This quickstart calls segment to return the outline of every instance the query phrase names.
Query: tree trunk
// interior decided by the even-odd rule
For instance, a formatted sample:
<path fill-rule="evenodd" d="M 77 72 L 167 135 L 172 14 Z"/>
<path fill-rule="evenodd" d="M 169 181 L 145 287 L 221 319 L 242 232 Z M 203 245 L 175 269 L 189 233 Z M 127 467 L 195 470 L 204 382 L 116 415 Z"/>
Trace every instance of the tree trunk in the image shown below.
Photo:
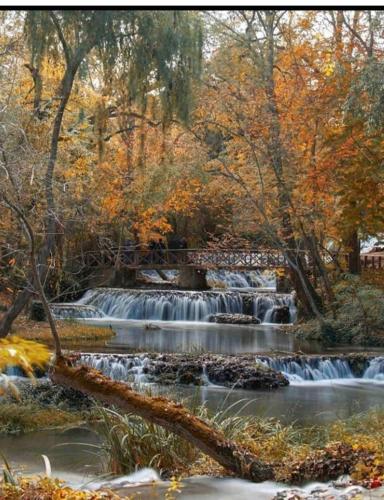
<path fill-rule="evenodd" d="M 301 256 L 292 251 L 287 250 L 286 254 L 289 266 L 290 278 L 297 295 L 297 297 L 302 306 L 305 317 L 311 317 L 316 316 L 321 322 L 321 312 L 322 304 L 321 299 L 315 291 L 306 271 Z"/>
<path fill-rule="evenodd" d="M 274 478 L 273 469 L 244 448 L 229 440 L 219 431 L 214 429 L 204 421 L 189 413 L 181 404 L 173 402 L 163 397 L 151 397 L 140 394 L 134 391 L 125 383 L 113 381 L 94 369 L 85 366 L 69 367 L 64 358 L 59 358 L 50 375 L 53 382 L 68 387 L 78 390 L 91 396 L 105 404 L 116 406 L 128 413 L 132 413 L 141 417 L 154 424 L 158 425 L 190 442 L 237 476 L 246 479 L 258 482 Z"/>
<path fill-rule="evenodd" d="M 82 59 L 79 54 L 71 65 L 69 64 L 62 79 L 60 92 L 61 96 L 60 103 L 55 117 L 50 147 L 50 152 L 44 184 L 47 205 L 46 212 L 46 228 L 45 241 L 37 255 L 39 279 L 44 284 L 48 271 L 47 263 L 49 257 L 54 253 L 56 236 L 57 218 L 55 211 L 55 206 L 53 188 L 53 175 L 57 157 L 58 145 L 64 112 L 71 93 L 74 79 Z M 13 322 L 22 311 L 27 304 L 33 292 L 26 287 L 17 297 L 15 302 L 4 315 L 0 323 L 0 338 L 6 337 L 9 333 Z M 31 272 L 28 281 L 35 284 L 35 278 Z"/>
<path fill-rule="evenodd" d="M 272 170 L 276 179 L 279 211 L 281 218 L 282 237 L 286 247 L 286 254 L 289 266 L 291 281 L 307 316 L 315 316 L 321 319 L 321 299 L 315 290 L 307 275 L 302 257 L 298 251 L 298 245 L 294 234 L 294 230 L 290 212 L 291 208 L 291 198 L 289 185 L 284 175 L 284 161 L 279 112 L 276 99 L 274 75 L 275 60 L 274 45 L 274 33 L 276 28 L 275 21 L 275 14 L 272 10 L 265 13 L 264 27 L 267 41 L 267 50 L 265 62 L 265 89 L 270 121 L 269 125 L 270 131 L 268 150 L 270 157 Z"/>
<path fill-rule="evenodd" d="M 348 269 L 349 273 L 358 275 L 361 273 L 360 250 L 360 242 L 357 231 L 355 229 L 351 234 L 347 244 L 350 250 L 348 254 Z"/>
<path fill-rule="evenodd" d="M 305 235 L 307 246 L 315 266 L 323 283 L 325 291 L 326 299 L 332 310 L 336 299 L 334 294 L 327 270 L 325 266 L 319 250 L 319 246 L 317 238 L 313 230 L 310 235 Z"/>
<path fill-rule="evenodd" d="M 31 271 L 36 289 L 39 296 L 47 319 L 49 324 L 54 341 L 56 358 L 57 359 L 62 357 L 60 338 L 59 337 L 55 321 L 49 307 L 40 276 L 36 256 L 36 242 L 34 233 L 32 227 L 27 218 L 24 214 L 21 208 L 8 199 L 4 193 L 0 191 L 0 199 L 4 200 L 5 204 L 16 214 L 21 223 L 29 241 Z"/>
<path fill-rule="evenodd" d="M 22 311 L 31 296 L 31 291 L 26 288 L 18 293 L 12 305 L 11 305 L 3 316 L 0 322 L 0 338 L 5 338 L 9 333 L 11 329 L 12 325 L 14 321 Z"/>

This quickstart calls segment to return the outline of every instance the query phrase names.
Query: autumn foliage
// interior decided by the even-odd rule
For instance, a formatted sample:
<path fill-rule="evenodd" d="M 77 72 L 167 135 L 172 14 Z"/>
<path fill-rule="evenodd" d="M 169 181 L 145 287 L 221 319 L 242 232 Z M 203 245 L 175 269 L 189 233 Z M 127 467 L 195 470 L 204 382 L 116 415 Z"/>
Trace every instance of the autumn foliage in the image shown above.
<path fill-rule="evenodd" d="M 130 241 L 144 249 L 151 239 L 187 238 L 189 247 L 202 247 L 229 237 L 258 246 L 295 250 L 289 258 L 295 260 L 300 251 L 310 252 L 321 282 L 316 293 L 307 282 L 301 299 L 310 314 L 321 314 L 321 303 L 330 304 L 332 271 L 345 269 L 344 255 L 356 250 L 359 240 L 383 233 L 383 174 L 381 160 L 383 149 L 380 91 L 382 55 L 380 13 L 369 11 L 242 11 L 176 14 L 157 13 L 152 25 L 139 10 L 132 19 L 153 31 L 154 44 L 162 42 L 162 53 L 152 52 L 155 61 L 142 60 L 142 45 L 112 48 L 119 64 L 110 63 L 113 40 L 104 45 L 103 33 L 78 67 L 63 115 L 52 186 L 55 208 L 56 251 L 51 253 L 51 274 L 58 283 L 66 269 L 71 270 L 73 256 Z M 9 164 L 0 174 L 6 192 L 28 215 L 41 244 L 51 208 L 47 206 L 45 167 L 51 149 L 50 136 L 58 107 L 58 90 L 67 67 L 65 51 L 53 31 L 52 19 L 61 24 L 68 43 L 73 45 L 74 13 L 64 16 L 59 12 L 27 17 L 27 32 L 24 17 L 4 12 L 1 24 L 9 26 L 0 33 L 2 75 L 0 99 L 8 104 L 1 112 L 0 145 Z M 27 280 L 21 259 L 27 244 L 22 228 L 10 211 L 5 209 L 0 222 L 2 277 L 13 290 L 23 285 Z M 169 21 L 179 28 L 175 41 L 188 53 L 189 63 L 179 59 L 180 70 L 169 75 L 160 57 L 171 58 Z M 45 21 L 52 28 L 42 51 L 34 42 L 33 23 L 43 29 Z M 296 289 L 306 276 L 303 262 L 291 264 Z M 319 264 L 319 255 L 330 254 L 335 262 L 330 271 Z M 130 16 L 121 18 L 131 28 Z M 109 13 L 96 22 L 108 20 Z"/>

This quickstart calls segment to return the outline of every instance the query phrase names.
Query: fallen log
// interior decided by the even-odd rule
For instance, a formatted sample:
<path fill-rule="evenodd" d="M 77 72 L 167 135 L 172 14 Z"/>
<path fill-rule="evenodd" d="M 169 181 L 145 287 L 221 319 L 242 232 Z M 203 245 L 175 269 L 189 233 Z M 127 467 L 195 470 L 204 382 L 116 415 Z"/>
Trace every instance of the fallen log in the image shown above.
<path fill-rule="evenodd" d="M 272 468 L 247 450 L 224 436 L 220 431 L 214 429 L 203 420 L 193 415 L 180 404 L 163 397 L 151 397 L 143 395 L 133 390 L 128 384 L 114 381 L 105 376 L 101 372 L 85 366 L 71 367 L 64 358 L 59 358 L 52 370 L 50 375 L 53 382 L 62 385 L 81 391 L 108 405 L 113 405 L 128 413 L 133 413 L 187 440 L 238 477 L 258 482 L 273 478 L 274 474 Z"/>

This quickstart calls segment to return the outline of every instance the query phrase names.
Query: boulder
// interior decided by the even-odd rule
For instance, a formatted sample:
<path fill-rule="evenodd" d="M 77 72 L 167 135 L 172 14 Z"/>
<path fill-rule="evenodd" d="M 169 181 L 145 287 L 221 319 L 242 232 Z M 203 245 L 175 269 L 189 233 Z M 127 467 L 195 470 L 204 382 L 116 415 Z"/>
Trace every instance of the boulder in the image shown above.
<path fill-rule="evenodd" d="M 206 371 L 209 381 L 215 384 L 242 389 L 252 390 L 259 389 L 274 389 L 289 385 L 289 381 L 281 373 L 254 362 L 243 360 L 238 360 L 234 359 L 220 359 L 206 363 Z"/>
<path fill-rule="evenodd" d="M 216 313 L 218 314 L 212 314 L 209 318 L 209 322 L 215 323 L 226 324 L 259 324 L 261 323 L 260 319 L 254 316 L 243 314 Z"/>
<path fill-rule="evenodd" d="M 288 385 L 288 381 L 281 373 L 267 367 L 261 363 L 256 362 L 254 356 L 231 356 L 208 354 L 202 355 L 174 354 L 160 355 L 148 365 L 148 371 L 149 379 L 154 382 L 166 384 L 176 383 L 197 386 L 207 384 L 207 379 L 211 383 L 228 387 L 247 389 L 251 390 L 258 389 L 275 389 Z"/>
<path fill-rule="evenodd" d="M 288 306 L 282 305 L 284 306 L 274 306 L 273 309 L 271 318 L 273 323 L 287 324 L 290 323 L 290 311 Z"/>

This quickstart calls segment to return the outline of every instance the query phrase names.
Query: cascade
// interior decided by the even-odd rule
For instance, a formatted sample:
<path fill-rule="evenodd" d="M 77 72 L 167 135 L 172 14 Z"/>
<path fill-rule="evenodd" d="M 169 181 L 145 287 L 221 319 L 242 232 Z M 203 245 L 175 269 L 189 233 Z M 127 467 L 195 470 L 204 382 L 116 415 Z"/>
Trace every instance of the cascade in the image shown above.
<path fill-rule="evenodd" d="M 174 321 L 207 321 L 210 315 L 219 313 L 240 314 L 248 313 L 250 304 L 251 312 L 263 321 L 273 322 L 276 307 L 285 306 L 289 308 L 290 321 L 295 318 L 295 306 L 292 296 L 288 294 L 243 293 L 236 291 L 210 291 L 204 292 L 156 290 L 134 290 L 101 288 L 88 291 L 77 304 L 91 305 L 100 310 L 107 316 L 125 319 Z"/>
<path fill-rule="evenodd" d="M 145 356 L 129 356 L 131 355 L 122 356 L 99 354 L 81 354 L 80 362 L 102 372 L 104 374 L 114 380 L 120 380 L 137 384 L 144 383 L 146 382 L 145 369 L 151 362 L 149 358 Z"/>
<path fill-rule="evenodd" d="M 344 358 L 330 357 L 287 357 L 283 358 L 279 357 L 256 357 L 256 361 L 261 363 L 268 367 L 281 372 L 291 381 L 313 381 L 339 379 L 356 379 L 356 378 L 368 380 L 384 380 L 384 357 L 378 357 L 370 359 L 362 377 L 357 377 L 353 372 L 348 360 Z"/>
<path fill-rule="evenodd" d="M 218 283 L 223 285 L 228 288 L 268 288 L 272 290 L 276 289 L 276 279 L 274 273 L 270 271 L 266 271 L 262 273 L 258 271 L 239 271 L 217 270 L 209 270 L 207 274 L 207 280 L 209 285 L 215 287 Z"/>
<path fill-rule="evenodd" d="M 207 281 L 209 285 L 214 288 L 219 286 L 221 288 L 267 288 L 273 290 L 276 288 L 276 278 L 273 271 L 266 271 L 262 272 L 258 271 L 241 271 L 219 270 L 208 270 L 207 275 Z M 153 283 L 160 283 L 164 282 L 156 270 L 140 270 L 140 273 Z M 167 277 L 168 281 L 176 283 L 178 278 L 178 270 L 163 270 L 163 274 Z"/>
<path fill-rule="evenodd" d="M 384 357 L 378 357 L 373 359 L 372 359 L 370 363 L 363 376 L 364 379 L 372 379 L 382 381 L 384 381 Z"/>
<path fill-rule="evenodd" d="M 366 368 L 361 377 L 356 377 L 347 358 L 315 356 L 291 357 L 279 357 L 257 356 L 256 361 L 269 368 L 283 373 L 290 382 L 314 381 L 344 379 L 379 381 L 384 381 L 384 357 L 376 357 L 368 360 Z M 138 384 L 147 382 L 146 374 L 148 367 L 157 363 L 157 358 L 144 355 L 127 354 L 121 355 L 97 353 L 91 354 L 81 354 L 80 362 L 96 369 L 115 380 L 121 380 Z M 203 379 L 207 385 L 213 385 L 209 380 L 205 365 L 203 365 Z"/>
<path fill-rule="evenodd" d="M 106 315 L 99 309 L 92 305 L 88 305 L 79 303 L 54 303 L 50 305 L 51 311 L 55 319 L 63 320 L 64 319 L 70 319 L 79 318 L 83 319 L 88 318 L 102 318 Z"/>

